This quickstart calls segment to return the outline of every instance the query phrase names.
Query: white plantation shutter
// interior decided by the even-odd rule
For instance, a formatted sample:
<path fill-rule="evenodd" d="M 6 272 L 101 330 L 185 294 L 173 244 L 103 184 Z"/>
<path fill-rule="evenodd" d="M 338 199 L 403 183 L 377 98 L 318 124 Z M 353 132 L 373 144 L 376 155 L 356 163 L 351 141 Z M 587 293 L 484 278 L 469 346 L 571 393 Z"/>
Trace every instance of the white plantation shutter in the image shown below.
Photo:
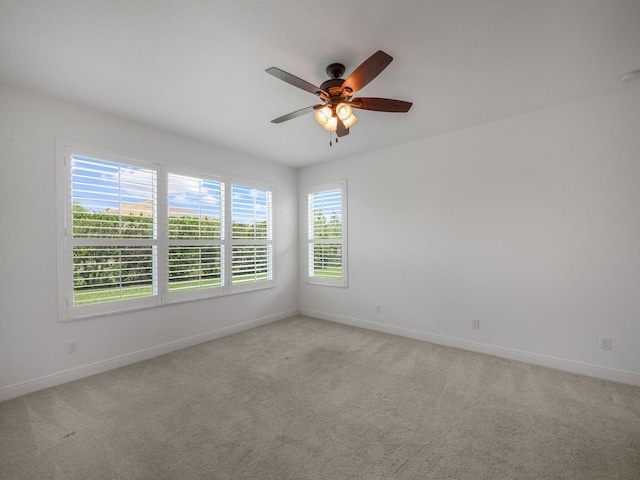
<path fill-rule="evenodd" d="M 263 186 L 259 187 L 233 184 L 231 195 L 231 237 L 230 241 L 231 251 L 231 281 L 233 290 L 241 290 L 250 284 L 268 286 L 273 285 L 273 251 L 272 188 Z"/>
<path fill-rule="evenodd" d="M 207 297 L 216 289 L 221 291 L 224 286 L 224 267 L 223 263 L 224 253 L 224 181 L 220 179 L 204 178 L 170 173 L 167 180 L 168 192 L 168 289 L 171 299 L 180 300 L 202 296 L 199 291 L 206 290 Z"/>
<path fill-rule="evenodd" d="M 95 305 L 108 302 L 125 301 L 129 307 L 154 305 L 156 300 L 157 250 L 156 222 L 157 170 L 149 165 L 122 164 L 73 154 L 70 158 L 70 192 L 71 202 L 70 217 L 67 223 L 71 227 L 67 234 L 68 247 L 71 251 L 73 285 L 71 298 L 67 300 L 76 311 L 76 315 L 89 314 L 106 308 L 95 309 Z M 120 309 L 121 305 L 112 308 Z"/>
<path fill-rule="evenodd" d="M 347 283 L 346 240 L 346 181 L 336 184 L 309 188 L 307 196 L 308 242 L 308 258 L 307 279 L 308 283 L 346 287 Z"/>
<path fill-rule="evenodd" d="M 222 176 L 173 167 L 98 148 L 59 139 L 57 171 L 59 221 L 58 225 L 59 303 L 60 319 L 64 321 L 272 287 L 274 283 L 273 266 L 273 186 L 252 181 L 233 182 Z"/>

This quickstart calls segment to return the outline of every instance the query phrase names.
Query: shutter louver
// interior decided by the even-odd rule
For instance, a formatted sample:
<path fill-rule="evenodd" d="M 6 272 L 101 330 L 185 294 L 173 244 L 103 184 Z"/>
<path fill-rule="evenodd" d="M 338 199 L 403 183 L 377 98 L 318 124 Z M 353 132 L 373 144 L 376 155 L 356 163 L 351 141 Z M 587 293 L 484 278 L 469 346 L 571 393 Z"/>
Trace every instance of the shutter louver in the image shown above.
<path fill-rule="evenodd" d="M 78 306 L 96 303 L 129 299 L 153 295 L 152 279 L 155 249 L 148 247 L 122 247 L 77 246 L 73 248 L 74 262 L 74 304 Z"/>
<path fill-rule="evenodd" d="M 325 238 L 342 239 L 342 193 L 340 189 L 321 192 L 311 195 L 310 202 L 310 218 L 313 222 L 310 226 L 310 239 L 316 239 Z"/>

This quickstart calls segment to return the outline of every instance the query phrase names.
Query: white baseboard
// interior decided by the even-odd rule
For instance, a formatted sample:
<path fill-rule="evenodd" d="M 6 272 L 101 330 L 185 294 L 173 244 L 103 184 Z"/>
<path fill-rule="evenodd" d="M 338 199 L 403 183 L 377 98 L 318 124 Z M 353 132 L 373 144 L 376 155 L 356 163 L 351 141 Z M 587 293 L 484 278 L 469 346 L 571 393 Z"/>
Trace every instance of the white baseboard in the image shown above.
<path fill-rule="evenodd" d="M 226 336 L 290 317 L 299 314 L 298 310 L 291 310 L 259 318 L 174 341 L 123 355 L 66 370 L 17 384 L 0 388 L 0 402 L 46 388 L 52 387 L 117 368 L 145 360 L 178 350 Z"/>
<path fill-rule="evenodd" d="M 633 385 L 640 386 L 640 374 L 621 370 L 612 369 L 604 367 L 522 351 L 475 342 L 458 338 L 428 333 L 423 331 L 374 322 L 356 318 L 307 309 L 300 309 L 299 314 L 307 316 L 396 335 L 437 344 L 495 356 L 556 369 L 602 379 Z"/>

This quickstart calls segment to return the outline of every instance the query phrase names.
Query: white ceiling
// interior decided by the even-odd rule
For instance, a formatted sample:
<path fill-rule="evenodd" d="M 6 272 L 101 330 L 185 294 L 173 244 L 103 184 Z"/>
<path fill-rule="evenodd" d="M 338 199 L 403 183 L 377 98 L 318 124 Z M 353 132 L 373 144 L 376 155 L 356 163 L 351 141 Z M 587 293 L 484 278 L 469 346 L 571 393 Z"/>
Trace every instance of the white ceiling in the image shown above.
<path fill-rule="evenodd" d="M 286 165 L 301 166 L 376 149 L 628 87 L 618 80 L 623 73 L 640 68 L 640 0 L 355 0 L 351 1 L 255 0 L 212 1 L 202 0 L 0 0 L 0 81 L 42 93 Z M 409 114 L 356 111 L 359 121 L 339 143 L 329 148 L 329 135 L 310 114 L 276 125 L 269 120 L 318 102 L 316 97 L 266 74 L 264 69 L 275 66 L 317 85 L 326 80 L 325 67 L 337 61 L 347 66 L 346 76 L 378 49 L 395 57 L 390 66 L 360 92 L 361 96 L 395 98 L 415 103 Z"/>

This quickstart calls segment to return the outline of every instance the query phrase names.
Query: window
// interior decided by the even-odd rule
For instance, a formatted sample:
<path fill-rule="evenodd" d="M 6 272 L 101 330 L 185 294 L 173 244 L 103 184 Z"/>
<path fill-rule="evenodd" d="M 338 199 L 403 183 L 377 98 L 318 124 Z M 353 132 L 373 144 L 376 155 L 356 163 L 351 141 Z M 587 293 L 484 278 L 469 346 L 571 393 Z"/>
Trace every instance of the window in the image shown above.
<path fill-rule="evenodd" d="M 346 181 L 336 184 L 309 188 L 307 196 L 308 226 L 308 258 L 307 281 L 312 284 L 347 287 L 346 202 Z"/>
<path fill-rule="evenodd" d="M 70 155 L 69 160 L 69 203 L 66 233 L 67 254 L 71 275 L 67 278 L 72 284 L 70 291 L 73 295 L 67 301 L 75 311 L 88 315 L 100 313 L 105 309 L 100 305 L 117 301 L 122 309 L 155 306 L 157 294 L 157 270 L 158 248 L 157 234 L 153 219 L 157 209 L 156 203 L 158 176 L 157 168 L 129 161 L 126 165 L 79 155 Z"/>
<path fill-rule="evenodd" d="M 74 319 L 264 288 L 273 287 L 273 257 L 272 186 L 242 181 L 235 183 L 222 176 L 185 170 L 71 143 L 59 141 L 59 212 L 64 221 L 59 222 L 60 253 L 59 258 L 61 320 Z"/>
<path fill-rule="evenodd" d="M 167 208 L 168 228 L 168 301 L 200 298 L 203 290 L 222 290 L 224 285 L 223 259 L 224 245 L 223 235 L 224 213 L 224 179 L 204 178 L 172 173 L 168 173 L 167 178 L 168 204 Z"/>
<path fill-rule="evenodd" d="M 244 289 L 244 285 L 259 282 L 272 282 L 272 215 L 272 192 L 266 189 L 254 188 L 249 186 L 234 184 L 232 188 L 232 217 L 231 240 L 230 239 L 232 272 L 231 280 L 233 287 L 239 290 Z"/>

